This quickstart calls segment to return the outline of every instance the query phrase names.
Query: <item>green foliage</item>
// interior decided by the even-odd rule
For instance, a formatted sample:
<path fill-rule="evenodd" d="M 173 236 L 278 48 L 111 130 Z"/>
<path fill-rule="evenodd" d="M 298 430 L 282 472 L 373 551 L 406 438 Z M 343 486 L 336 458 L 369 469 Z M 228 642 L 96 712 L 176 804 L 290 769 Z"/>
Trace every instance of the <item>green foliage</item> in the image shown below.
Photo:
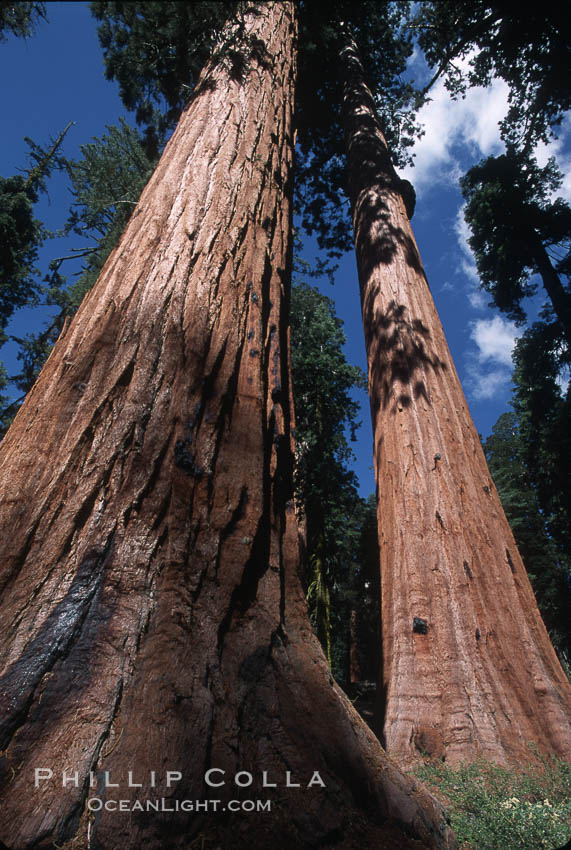
<path fill-rule="evenodd" d="M 11 422 L 13 418 L 9 409 L 9 399 L 4 391 L 8 386 L 8 375 L 6 370 L 4 364 L 0 362 L 0 434 L 4 434 Z"/>
<path fill-rule="evenodd" d="M 93 285 L 107 257 L 118 241 L 156 164 L 147 154 L 141 134 L 121 118 L 118 125 L 107 127 L 107 133 L 80 147 L 82 159 L 68 162 L 67 166 L 72 186 L 71 190 L 74 199 L 65 232 L 73 232 L 89 240 L 88 246 L 75 253 L 85 257 L 84 267 L 78 281 L 61 295 L 54 294 L 54 301 L 70 312 L 77 308 L 84 295 Z M 56 280 L 62 259 L 52 261 L 52 280 Z"/>
<path fill-rule="evenodd" d="M 26 174 L 0 179 L 0 331 L 4 329 L 14 312 L 22 306 L 37 304 L 44 289 L 35 266 L 39 248 L 47 237 L 51 235 L 34 216 L 33 209 L 40 193 L 46 191 L 46 180 L 53 171 L 64 167 L 64 158 L 57 152 L 70 126 L 69 124 L 47 150 L 27 138 L 25 140 L 29 148 L 30 169 Z"/>
<path fill-rule="evenodd" d="M 375 494 L 371 494 L 368 499 L 362 502 L 359 543 L 357 562 L 349 598 L 353 609 L 356 613 L 356 646 L 362 680 L 377 681 L 381 658 L 381 591 L 380 556 L 378 538 L 377 500 Z"/>
<path fill-rule="evenodd" d="M 151 158 L 156 157 L 168 131 L 173 129 L 219 36 L 226 19 L 233 14 L 237 3 L 203 2 L 171 2 L 160 0 L 160 2 L 91 2 L 91 11 L 100 23 L 98 30 L 100 43 L 104 51 L 107 80 L 115 79 L 119 84 L 121 97 L 127 109 L 136 111 L 137 122 L 145 126 L 148 153 Z"/>
<path fill-rule="evenodd" d="M 363 507 L 357 492 L 355 475 L 349 467 L 352 456 L 346 433 L 353 437 L 358 426 L 357 417 L 360 408 L 351 396 L 352 388 L 364 386 L 364 377 L 360 369 L 347 363 L 343 350 L 345 339 L 341 321 L 335 314 L 333 301 L 303 282 L 293 288 L 291 310 L 292 360 L 293 389 L 296 415 L 295 441 L 296 445 L 295 480 L 296 498 L 306 525 L 308 569 L 306 579 L 310 616 L 327 654 L 331 656 L 335 674 L 343 680 L 346 675 L 348 644 L 348 604 L 358 563 Z"/>
<path fill-rule="evenodd" d="M 0 3 L 0 42 L 6 41 L 8 32 L 18 37 L 26 38 L 33 35 L 35 24 L 41 19 L 46 19 L 46 4 L 43 2 L 25 2 L 21 0 L 17 2 L 3 2 Z"/>
<path fill-rule="evenodd" d="M 555 758 L 542 758 L 539 762 L 511 770 L 483 761 L 452 768 L 440 763 L 423 765 L 415 771 L 415 775 L 430 786 L 434 793 L 444 800 L 450 811 L 452 825 L 462 850 L 553 850 L 566 844 L 571 838 L 571 764 Z"/>
<path fill-rule="evenodd" d="M 5 328 L 14 311 L 26 304 L 36 302 L 41 286 L 36 275 L 35 264 L 38 254 L 38 249 L 45 237 L 46 232 L 41 223 L 34 217 L 33 208 L 38 196 L 37 187 L 27 181 L 25 177 L 19 175 L 0 179 L 0 328 Z"/>
<path fill-rule="evenodd" d="M 326 579 L 323 560 L 321 556 L 322 548 L 318 543 L 315 550 L 309 558 L 309 579 L 306 596 L 310 620 L 321 643 L 330 666 L 332 665 L 331 648 L 331 593 Z"/>
<path fill-rule="evenodd" d="M 482 285 L 492 296 L 497 306 L 520 324 L 525 321 L 525 314 L 521 304 L 523 298 L 536 292 L 537 284 L 533 277 L 537 272 L 544 273 L 543 261 L 547 260 L 546 249 L 552 256 L 547 273 L 552 275 L 552 279 L 543 282 L 548 292 L 553 279 L 563 301 L 563 311 L 559 306 L 556 293 L 553 304 L 562 322 L 566 323 L 570 297 L 568 290 L 560 293 L 570 261 L 571 237 L 571 207 L 560 198 L 551 202 L 551 193 L 561 186 L 562 178 L 552 158 L 544 168 L 539 167 L 533 157 L 508 149 L 507 153 L 498 157 L 490 157 L 470 169 L 461 181 L 461 188 L 466 201 L 465 218 L 473 233 L 469 242 L 474 253 Z"/>
<path fill-rule="evenodd" d="M 571 387 L 569 383 L 569 369 L 571 365 L 571 353 L 563 342 L 559 323 L 544 321 L 533 324 L 517 342 L 514 355 L 514 407 L 519 423 L 523 459 L 532 479 L 540 508 L 544 516 L 550 537 L 570 556 L 571 552 L 571 489 L 568 484 L 571 479 Z"/>
<path fill-rule="evenodd" d="M 571 105 L 571 87 L 567 32 L 568 26 L 566 7 L 557 0 L 549 0 L 540 6 L 507 4 L 498 0 L 434 0 L 419 4 L 415 22 L 420 44 L 430 65 L 437 70 L 434 79 L 444 74 L 446 87 L 456 96 L 463 94 L 468 86 L 488 86 L 493 76 L 502 78 L 509 85 L 509 112 L 500 127 L 505 140 L 529 151 L 539 140 L 546 141 Z"/>
<path fill-rule="evenodd" d="M 571 658 L 571 624 L 567 613 L 571 610 L 571 558 L 563 545 L 550 534 L 550 519 L 540 507 L 535 477 L 538 471 L 532 466 L 530 470 L 527 446 L 523 439 L 519 422 L 515 413 L 504 413 L 498 420 L 483 446 L 490 471 L 493 477 L 519 550 L 529 574 L 539 607 L 554 646 L 558 652 L 563 663 L 568 665 Z"/>
<path fill-rule="evenodd" d="M 341 481 L 354 484 L 352 476 L 346 477 L 342 467 L 352 456 L 345 434 L 345 427 L 349 428 L 351 439 L 355 436 L 359 406 L 350 394 L 354 387 L 366 388 L 366 380 L 360 368 L 347 364 L 343 349 L 346 339 L 342 329 L 343 322 L 336 315 L 333 301 L 312 287 L 300 282 L 293 289 L 290 317 L 292 338 L 292 368 L 296 406 L 296 439 L 299 455 L 297 466 L 297 490 L 306 502 L 311 492 L 326 492 L 328 488 L 323 481 L 323 475 L 330 465 L 324 454 L 324 444 L 336 467 L 336 474 Z"/>
<path fill-rule="evenodd" d="M 46 180 L 54 170 L 63 168 L 64 160 L 58 151 L 70 125 L 45 149 L 26 137 L 29 150 L 30 168 L 26 174 L 0 179 L 0 347 L 7 341 L 4 331 L 15 311 L 24 306 L 36 306 L 46 294 L 46 288 L 35 265 L 40 247 L 46 238 L 51 235 L 34 215 L 34 206 L 38 200 L 40 193 L 46 191 Z M 4 433 L 18 407 L 3 393 L 0 397 L 0 436 Z M 3 364 L 1 389 L 6 388 L 13 379 L 8 380 Z"/>
<path fill-rule="evenodd" d="M 347 363 L 343 350 L 345 339 L 341 321 L 335 314 L 333 302 L 316 289 L 301 283 L 293 288 L 291 310 L 292 370 L 296 418 L 295 440 L 296 444 L 295 487 L 298 500 L 303 507 L 307 522 L 308 545 L 310 553 L 323 536 L 325 553 L 342 552 L 347 532 L 343 522 L 358 499 L 355 475 L 347 467 L 353 456 L 346 437 L 347 429 L 353 439 L 357 428 L 358 403 L 350 397 L 353 387 L 364 386 L 364 377 L 360 369 Z M 323 556 L 327 564 L 331 557 Z"/>

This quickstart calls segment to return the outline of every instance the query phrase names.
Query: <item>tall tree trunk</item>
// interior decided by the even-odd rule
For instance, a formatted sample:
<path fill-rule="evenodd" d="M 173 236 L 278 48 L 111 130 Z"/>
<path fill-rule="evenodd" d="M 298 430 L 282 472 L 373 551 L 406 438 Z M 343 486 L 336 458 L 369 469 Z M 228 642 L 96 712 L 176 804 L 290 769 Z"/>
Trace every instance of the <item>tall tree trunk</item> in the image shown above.
<path fill-rule="evenodd" d="M 291 395 L 285 315 L 290 271 L 294 3 L 249 4 L 228 53 L 210 62 L 121 240 L 70 327 L 63 334 L 0 448 L 0 536 L 4 547 L 1 580 L 0 840 L 9 848 L 67 847 L 118 850 L 184 847 L 202 829 L 203 846 L 297 848 L 330 836 L 341 840 L 347 828 L 361 836 L 361 846 L 411 848 L 405 830 L 427 847 L 455 846 L 439 805 L 395 768 L 334 683 L 309 624 L 298 574 L 298 543 L 291 484 Z M 219 809 L 159 813 L 136 808 L 164 798 L 167 808 L 182 800 L 221 800 Z M 229 799 L 270 799 L 271 815 L 222 812 Z M 232 779 L 238 770 L 253 773 L 253 785 L 241 789 Z M 305 788 L 316 770 L 325 784 Z M 212 789 L 204 780 L 210 768 L 212 781 L 227 783 Z M 118 800 L 126 801 L 129 812 L 112 811 Z M 263 770 L 276 788 L 263 788 Z"/>
<path fill-rule="evenodd" d="M 423 752 L 456 762 L 482 755 L 499 762 L 530 757 L 526 742 L 534 741 L 542 751 L 569 754 L 571 693 L 538 611 L 531 587 L 484 459 L 423 270 L 407 214 L 405 186 L 394 171 L 354 42 L 349 39 L 341 58 L 345 77 L 345 112 L 349 178 L 368 362 L 377 491 L 382 590 L 383 687 L 386 694 L 384 733 L 387 751 L 407 763 Z"/>

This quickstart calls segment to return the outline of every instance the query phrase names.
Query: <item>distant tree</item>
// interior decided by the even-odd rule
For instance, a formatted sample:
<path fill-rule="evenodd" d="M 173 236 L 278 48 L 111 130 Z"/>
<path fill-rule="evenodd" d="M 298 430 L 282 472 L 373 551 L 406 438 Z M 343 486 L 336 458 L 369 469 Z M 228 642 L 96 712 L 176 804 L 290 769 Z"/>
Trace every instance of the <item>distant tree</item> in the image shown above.
<path fill-rule="evenodd" d="M 513 404 L 518 420 L 522 459 L 531 477 L 548 533 L 562 551 L 571 557 L 571 489 L 568 484 L 571 479 L 571 385 L 570 380 L 571 352 L 563 340 L 558 322 L 545 320 L 534 323 L 516 343 L 514 354 L 514 383 Z"/>
<path fill-rule="evenodd" d="M 488 158 L 470 169 L 460 182 L 466 202 L 465 218 L 472 232 L 469 242 L 474 253 L 482 285 L 493 297 L 495 304 L 517 322 L 523 323 L 526 317 L 521 303 L 523 298 L 536 293 L 538 285 L 534 275 L 539 275 L 552 307 L 562 327 L 567 344 L 571 349 L 571 292 L 569 288 L 569 274 L 571 270 L 571 207 L 560 198 L 551 201 L 552 192 L 561 186 L 562 177 L 552 160 L 542 169 L 532 156 L 519 153 L 510 147 L 505 155 Z"/>
<path fill-rule="evenodd" d="M 25 173 L 5 178 L 0 177 L 0 332 L 4 329 L 15 310 L 25 305 L 36 302 L 43 288 L 35 265 L 38 255 L 38 249 L 49 234 L 40 221 L 35 218 L 33 209 L 41 193 L 46 191 L 46 180 L 55 169 L 60 169 L 65 165 L 59 149 L 70 126 L 70 122 L 46 150 L 28 138 L 24 139 L 29 148 L 30 167 Z"/>
<path fill-rule="evenodd" d="M 564 551 L 550 532 L 550 523 L 540 506 L 538 498 L 537 467 L 534 463 L 530 470 L 526 463 L 527 444 L 522 441 L 521 430 L 516 413 L 503 413 L 493 427 L 492 433 L 484 442 L 484 452 L 521 555 L 525 564 L 543 617 L 552 641 L 562 660 L 568 664 L 571 659 L 571 624 L 568 617 L 571 606 L 571 554 Z"/>
<path fill-rule="evenodd" d="M 38 185 L 22 176 L 18 175 L 0 179 L 0 327 L 5 328 L 14 311 L 37 297 L 40 285 L 35 274 L 35 265 L 39 247 L 45 238 L 46 232 L 41 222 L 34 217 L 33 208 L 38 199 Z"/>
<path fill-rule="evenodd" d="M 341 320 L 336 316 L 333 301 L 314 288 L 302 283 L 293 288 L 290 315 L 291 326 L 293 391 L 296 415 L 294 480 L 297 501 L 306 526 L 307 542 L 307 570 L 306 583 L 310 616 L 330 663 L 332 656 L 332 623 L 340 621 L 339 598 L 349 585 L 357 553 L 359 534 L 357 514 L 360 508 L 356 477 L 349 467 L 352 456 L 346 433 L 354 440 L 358 422 L 359 405 L 351 396 L 351 389 L 365 386 L 365 377 L 360 369 L 347 363 L 343 348 L 345 341 Z M 342 677 L 343 672 L 336 652 L 336 675 Z"/>
<path fill-rule="evenodd" d="M 0 362 L 0 436 L 2 436 L 8 428 L 12 418 L 8 409 L 10 401 L 8 396 L 5 392 L 8 386 L 8 375 L 4 364 Z"/>
<path fill-rule="evenodd" d="M 78 281 L 64 292 L 57 291 L 59 303 L 66 309 L 78 307 L 84 295 L 93 285 L 110 252 L 116 245 L 139 200 L 141 193 L 156 165 L 156 160 L 148 157 L 142 135 L 121 118 L 116 126 L 107 126 L 107 132 L 80 147 L 81 158 L 67 162 L 67 169 L 71 182 L 71 192 L 74 198 L 65 232 L 72 232 L 85 238 L 87 242 L 85 249 L 80 249 L 75 253 L 84 257 L 84 267 Z M 52 271 L 56 273 L 63 260 L 59 259 L 51 262 Z"/>
<path fill-rule="evenodd" d="M 26 2 L 18 0 L 9 1 L 3 0 L 0 4 L 0 42 L 5 41 L 9 33 L 18 37 L 28 38 L 33 34 L 36 23 L 41 19 L 46 19 L 46 3 L 42 2 Z"/>
<path fill-rule="evenodd" d="M 377 505 L 374 493 L 361 502 L 358 553 L 351 583 L 349 599 L 351 606 L 351 612 L 348 619 L 353 628 L 354 647 L 350 647 L 355 653 L 359 675 L 359 679 L 376 682 L 379 676 L 379 669 L 381 661 L 381 599 L 377 518 Z"/>
<path fill-rule="evenodd" d="M 46 191 L 46 181 L 54 170 L 63 168 L 65 162 L 60 152 L 60 148 L 67 132 L 71 126 L 71 122 L 46 149 L 26 138 L 29 149 L 30 168 L 24 174 L 0 179 L 0 347 L 7 341 L 6 328 L 15 311 L 24 306 L 36 305 L 46 296 L 46 287 L 36 266 L 39 248 L 50 233 L 34 215 L 34 207 L 41 193 Z M 0 436 L 4 433 L 23 397 L 15 402 L 5 395 L 0 397 Z M 13 382 L 26 393 L 38 373 L 42 359 L 33 354 L 33 378 L 23 378 L 26 366 L 21 375 L 9 379 L 2 365 L 4 387 Z M 30 359 L 30 350 L 21 356 Z M 28 341 L 32 347 L 36 343 L 32 339 Z"/>

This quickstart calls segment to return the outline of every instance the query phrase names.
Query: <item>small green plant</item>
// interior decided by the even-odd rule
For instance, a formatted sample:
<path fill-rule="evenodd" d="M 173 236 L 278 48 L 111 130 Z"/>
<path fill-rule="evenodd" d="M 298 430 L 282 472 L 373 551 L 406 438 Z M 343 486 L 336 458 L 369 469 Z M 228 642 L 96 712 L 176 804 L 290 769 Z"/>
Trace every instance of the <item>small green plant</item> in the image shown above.
<path fill-rule="evenodd" d="M 555 850 L 564 846 L 571 838 L 571 765 L 561 759 L 540 757 L 536 754 L 537 762 L 510 770 L 482 760 L 452 768 L 440 763 L 426 763 L 415 770 L 415 776 L 430 786 L 434 794 L 443 799 L 450 812 L 452 826 L 463 850 Z"/>

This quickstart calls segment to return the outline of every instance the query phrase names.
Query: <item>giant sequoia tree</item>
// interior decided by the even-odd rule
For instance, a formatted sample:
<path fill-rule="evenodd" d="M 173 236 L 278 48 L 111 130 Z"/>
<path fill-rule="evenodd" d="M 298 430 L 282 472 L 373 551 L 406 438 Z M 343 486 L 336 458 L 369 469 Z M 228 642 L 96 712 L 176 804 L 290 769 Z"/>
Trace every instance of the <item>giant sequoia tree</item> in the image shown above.
<path fill-rule="evenodd" d="M 571 691 L 548 637 L 482 452 L 427 283 L 410 225 L 410 189 L 395 174 L 354 40 L 349 35 L 341 59 L 345 82 L 345 119 L 349 183 L 368 361 L 378 503 L 382 591 L 383 696 L 380 721 L 388 750 L 407 762 L 422 752 L 456 761 L 482 754 L 497 761 L 526 758 L 528 741 L 534 741 L 543 751 L 567 754 L 571 745 L 569 718 Z"/>
<path fill-rule="evenodd" d="M 425 846 L 454 846 L 439 806 L 394 767 L 333 682 L 308 622 L 298 576 L 298 543 L 292 496 L 291 405 L 287 332 L 284 322 L 290 267 L 294 4 L 282 2 L 249 6 L 227 31 L 233 49 L 214 53 L 120 241 L 69 328 L 65 330 L 1 446 L 1 537 L 5 541 L 1 578 L 1 839 L 10 849 L 58 845 L 96 848 L 185 847 L 196 833 L 223 846 L 296 847 L 333 839 L 340 846 L 349 827 L 362 847 L 413 847 L 404 831 Z M 274 811 L 233 823 L 228 812 L 131 813 L 87 810 L 87 796 L 110 802 L 119 796 L 131 806 L 152 799 L 272 797 Z M 214 796 L 203 780 L 209 767 L 224 771 L 226 783 Z M 325 787 L 286 788 L 286 774 L 305 787 L 317 770 Z M 232 778 L 240 770 L 254 773 L 254 785 L 241 791 Z M 35 767 L 53 770 L 53 778 L 33 787 Z M 262 791 L 260 770 L 279 787 Z M 176 771 L 180 781 L 170 788 L 166 771 Z M 121 789 L 105 788 L 105 770 Z M 73 777 L 62 784 L 64 769 Z"/>

